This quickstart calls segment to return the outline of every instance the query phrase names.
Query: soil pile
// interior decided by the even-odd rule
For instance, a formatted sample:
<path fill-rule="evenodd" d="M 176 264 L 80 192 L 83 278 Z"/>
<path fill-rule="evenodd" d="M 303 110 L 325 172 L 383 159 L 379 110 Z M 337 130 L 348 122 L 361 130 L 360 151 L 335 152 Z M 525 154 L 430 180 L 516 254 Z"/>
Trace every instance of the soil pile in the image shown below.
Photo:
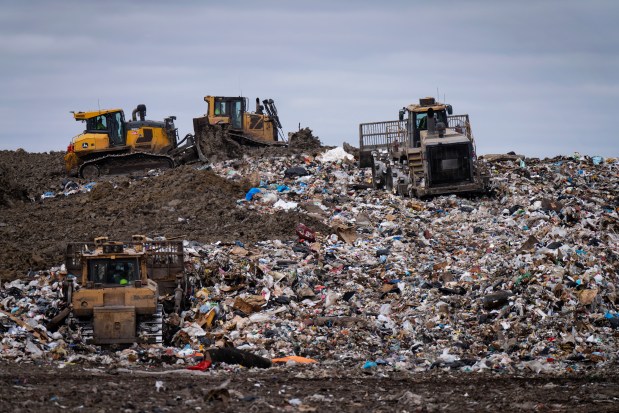
<path fill-rule="evenodd" d="M 224 160 L 239 158 L 243 156 L 243 150 L 240 144 L 235 141 L 228 135 L 224 131 L 220 126 L 216 126 L 213 128 L 204 129 L 201 134 L 203 136 L 198 136 L 198 144 L 203 155 L 212 162 L 216 162 Z"/>
<path fill-rule="evenodd" d="M 65 196 L 61 193 L 52 198 L 40 199 L 43 192 L 58 192 L 66 180 L 62 166 L 62 153 L 38 154 L 4 151 L 0 155 L 0 169 L 20 178 L 9 181 L 6 188 L 22 187 L 21 192 L 7 191 L 15 201 L 4 206 L 0 220 L 0 275 L 3 280 L 19 276 L 30 270 L 42 270 L 62 263 L 66 242 L 91 240 L 97 236 L 107 236 L 111 239 L 129 240 L 133 234 L 142 234 L 152 237 L 158 236 L 196 240 L 202 242 L 253 242 L 272 239 L 288 240 L 295 238 L 295 228 L 301 221 L 320 230 L 324 225 L 303 213 L 282 211 L 271 215 L 237 207 L 237 203 L 244 198 L 246 192 L 254 183 L 249 180 L 233 183 L 209 171 L 186 166 L 171 170 L 159 176 L 144 178 L 117 177 L 103 178 L 95 184 L 91 192 Z M 25 192 L 34 202 L 24 197 Z"/>
<path fill-rule="evenodd" d="M 289 146 L 294 149 L 313 149 L 320 148 L 322 145 L 320 139 L 317 137 L 313 136 L 312 130 L 310 128 L 306 127 L 292 134 L 289 139 Z"/>
<path fill-rule="evenodd" d="M 42 193 L 52 190 L 55 191 L 61 188 L 63 179 L 65 174 L 63 157 L 64 153 L 60 152 L 38 153 L 29 153 L 21 149 L 14 151 L 0 150 L 0 191 L 8 197 L 14 200 L 22 200 L 39 198 Z M 24 199 L 24 189 L 26 195 Z"/>
<path fill-rule="evenodd" d="M 14 201 L 24 201 L 28 200 L 28 196 L 26 188 L 20 184 L 6 166 L 0 165 L 0 207 L 9 207 L 14 205 Z"/>
<path fill-rule="evenodd" d="M 204 130 L 198 140 L 198 144 L 202 153 L 210 162 L 215 163 L 228 160 L 241 159 L 245 156 L 252 158 L 263 157 L 265 156 L 274 157 L 297 155 L 304 153 L 316 156 L 323 147 L 319 138 L 314 136 L 310 128 L 304 128 L 290 135 L 287 146 L 266 146 L 242 145 L 225 132 L 219 125 L 215 127 Z"/>

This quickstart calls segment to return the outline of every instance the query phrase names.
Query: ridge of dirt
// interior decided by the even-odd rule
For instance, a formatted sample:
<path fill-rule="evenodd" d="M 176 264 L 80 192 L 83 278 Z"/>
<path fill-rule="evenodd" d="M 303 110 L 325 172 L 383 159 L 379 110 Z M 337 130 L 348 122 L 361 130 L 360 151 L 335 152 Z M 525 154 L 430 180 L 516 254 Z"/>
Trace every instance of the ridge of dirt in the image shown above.
<path fill-rule="evenodd" d="M 10 171 L 12 177 L 6 185 L 21 186 L 30 200 L 20 199 L 3 206 L 0 221 L 0 276 L 4 280 L 14 278 L 30 270 L 43 270 L 62 263 L 66 242 L 91 240 L 97 236 L 107 236 L 111 239 L 130 239 L 133 234 L 143 234 L 151 237 L 160 236 L 193 240 L 201 242 L 240 242 L 249 243 L 273 239 L 294 240 L 296 224 L 302 222 L 320 231 L 328 231 L 325 225 L 307 215 L 297 212 L 281 212 L 271 215 L 254 210 L 237 207 L 237 203 L 254 183 L 248 180 L 240 184 L 233 183 L 208 170 L 200 170 L 190 166 L 180 167 L 157 176 L 141 179 L 118 177 L 100 179 L 91 192 L 65 196 L 61 194 L 53 198 L 41 199 L 41 194 L 48 191 L 58 191 L 66 179 L 62 165 L 62 153 L 32 154 L 22 151 L 0 151 L 0 170 Z"/>

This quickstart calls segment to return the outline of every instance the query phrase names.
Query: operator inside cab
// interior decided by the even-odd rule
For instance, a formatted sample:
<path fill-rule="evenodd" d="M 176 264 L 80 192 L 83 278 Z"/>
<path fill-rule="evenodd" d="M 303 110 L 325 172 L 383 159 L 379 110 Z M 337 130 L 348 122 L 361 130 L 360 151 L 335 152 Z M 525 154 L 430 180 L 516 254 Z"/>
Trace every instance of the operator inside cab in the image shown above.
<path fill-rule="evenodd" d="M 427 130 L 427 113 L 419 113 L 416 118 L 417 122 L 417 129 L 420 130 Z"/>
<path fill-rule="evenodd" d="M 111 285 L 123 286 L 128 285 L 139 279 L 139 264 L 136 259 L 124 259 L 120 260 L 100 259 L 91 260 L 89 264 L 89 281 Z"/>
<path fill-rule="evenodd" d="M 87 120 L 87 130 L 96 131 L 107 131 L 107 121 L 105 115 L 101 115 Z"/>
<path fill-rule="evenodd" d="M 113 284 L 124 285 L 128 283 L 126 271 L 123 264 L 118 263 L 118 264 L 113 265 L 113 274 L 112 276 Z"/>

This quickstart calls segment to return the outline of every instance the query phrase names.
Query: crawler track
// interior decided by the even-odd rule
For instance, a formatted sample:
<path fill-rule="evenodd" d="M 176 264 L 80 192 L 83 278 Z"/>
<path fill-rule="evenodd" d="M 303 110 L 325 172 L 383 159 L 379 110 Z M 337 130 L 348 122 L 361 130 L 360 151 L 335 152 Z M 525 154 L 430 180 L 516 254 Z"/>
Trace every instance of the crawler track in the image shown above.
<path fill-rule="evenodd" d="M 121 175 L 147 171 L 153 169 L 170 169 L 176 167 L 174 159 L 169 156 L 137 152 L 135 153 L 108 155 L 87 161 L 82 164 L 78 171 L 78 176 L 85 179 L 93 179 L 99 176 L 106 175 Z"/>

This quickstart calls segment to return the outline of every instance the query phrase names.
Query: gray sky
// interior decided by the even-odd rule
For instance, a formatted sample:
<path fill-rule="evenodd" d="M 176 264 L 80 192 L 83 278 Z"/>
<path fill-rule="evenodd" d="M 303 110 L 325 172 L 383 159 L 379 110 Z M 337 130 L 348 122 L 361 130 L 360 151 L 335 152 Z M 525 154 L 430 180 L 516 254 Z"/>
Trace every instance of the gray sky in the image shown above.
<path fill-rule="evenodd" d="M 578 152 L 591 155 L 619 156 L 617 125 L 612 124 L 619 100 L 619 2 L 615 0 L 483 1 L 224 1 L 52 1 L 0 0 L 0 119 L 0 149 L 24 149 L 31 152 L 65 150 L 71 138 L 83 130 L 83 123 L 74 121 L 69 111 L 121 107 L 128 115 L 137 104 L 145 103 L 149 119 L 159 120 L 175 114 L 180 135 L 192 132 L 192 119 L 206 111 L 205 95 L 224 95 L 275 100 L 285 132 L 308 126 L 328 146 L 348 142 L 358 147 L 358 123 L 397 119 L 398 110 L 422 97 L 439 95 L 454 106 L 454 114 L 469 113 L 480 154 L 512 151 L 541 157 Z"/>

